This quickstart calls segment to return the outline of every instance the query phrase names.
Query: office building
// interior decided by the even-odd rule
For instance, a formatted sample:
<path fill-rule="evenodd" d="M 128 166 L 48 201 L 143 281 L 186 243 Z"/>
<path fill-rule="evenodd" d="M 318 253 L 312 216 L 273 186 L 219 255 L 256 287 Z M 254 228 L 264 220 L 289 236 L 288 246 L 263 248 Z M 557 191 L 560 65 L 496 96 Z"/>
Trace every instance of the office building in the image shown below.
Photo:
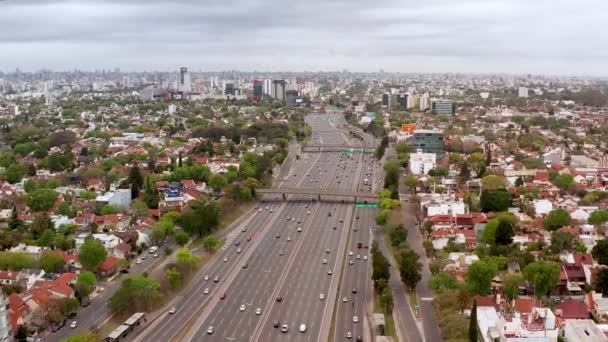
<path fill-rule="evenodd" d="M 11 331 L 11 327 L 9 317 L 9 304 L 5 297 L 3 293 L 0 292 L 0 342 L 7 342 L 13 340 L 13 334 Z"/>
<path fill-rule="evenodd" d="M 399 93 L 397 97 L 397 102 L 399 106 L 403 108 L 407 108 L 408 94 L 406 93 Z"/>
<path fill-rule="evenodd" d="M 299 106 L 303 101 L 303 99 L 299 94 L 297 90 L 287 90 L 286 93 L 286 105 L 289 106 Z"/>
<path fill-rule="evenodd" d="M 264 91 L 263 86 L 264 88 L 264 81 L 260 80 L 253 80 L 253 100 L 255 101 L 259 101 L 263 100 Z"/>
<path fill-rule="evenodd" d="M 433 113 L 441 115 L 455 115 L 456 111 L 456 104 L 454 101 L 448 100 L 436 100 L 432 102 L 432 109 Z"/>
<path fill-rule="evenodd" d="M 407 109 L 409 109 L 417 107 L 418 103 L 418 95 L 416 94 L 410 93 L 407 98 Z"/>
<path fill-rule="evenodd" d="M 263 85 L 264 83 L 263 93 L 266 95 L 271 95 L 272 93 L 272 79 L 268 78 L 269 79 L 265 79 Z"/>
<path fill-rule="evenodd" d="M 382 105 L 388 108 L 390 104 L 390 94 L 388 93 L 384 93 L 382 96 Z"/>
<path fill-rule="evenodd" d="M 286 84 L 285 80 L 273 80 L 272 83 L 272 89 L 271 96 L 275 99 L 279 101 L 285 101 L 286 95 Z"/>
<path fill-rule="evenodd" d="M 191 82 L 190 75 L 188 71 L 188 68 L 184 67 L 180 67 L 180 73 L 178 83 L 178 91 L 180 91 L 186 93 L 191 92 L 192 88 Z"/>
<path fill-rule="evenodd" d="M 235 84 L 231 82 L 226 82 L 225 85 L 224 91 L 224 95 L 230 95 L 234 96 L 236 93 L 236 91 Z"/>
<path fill-rule="evenodd" d="M 413 149 L 417 151 L 419 150 L 424 153 L 433 153 L 437 154 L 439 159 L 440 159 L 444 152 L 444 147 L 443 134 L 441 131 L 431 130 L 415 130 L 412 135 L 412 141 Z"/>
<path fill-rule="evenodd" d="M 428 175 L 429 171 L 436 167 L 436 163 L 437 155 L 434 153 L 425 153 L 421 151 L 423 150 L 419 150 L 415 153 L 410 154 L 409 167 L 411 173 L 418 176 L 424 176 Z"/>
<path fill-rule="evenodd" d="M 521 98 L 527 98 L 528 96 L 528 88 L 526 87 L 519 87 L 518 92 L 518 96 Z"/>
<path fill-rule="evenodd" d="M 420 96 L 419 105 L 419 110 L 423 112 L 427 110 L 430 106 L 430 98 L 429 93 L 425 93 Z"/>

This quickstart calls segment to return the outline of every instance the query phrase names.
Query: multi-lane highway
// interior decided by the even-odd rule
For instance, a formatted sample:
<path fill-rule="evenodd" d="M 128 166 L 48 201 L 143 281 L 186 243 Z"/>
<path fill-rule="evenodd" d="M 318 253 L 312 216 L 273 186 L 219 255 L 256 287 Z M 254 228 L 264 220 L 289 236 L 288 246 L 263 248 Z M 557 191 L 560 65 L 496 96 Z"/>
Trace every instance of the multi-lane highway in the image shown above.
<path fill-rule="evenodd" d="M 165 314 L 150 324 L 136 340 L 231 341 L 328 341 L 333 317 L 335 340 L 345 340 L 349 335 L 354 340 L 363 333 L 368 290 L 371 286 L 369 279 L 370 266 L 368 248 L 357 248 L 357 243 L 368 244 L 376 210 L 355 208 L 352 203 L 343 203 L 341 199 L 324 198 L 324 202 L 316 202 L 309 196 L 292 196 L 285 202 L 266 195 L 258 209 L 247 214 L 228 237 L 223 249 L 173 304 L 178 311 L 173 315 Z M 359 191 L 375 191 L 374 177 L 378 166 L 370 155 L 335 153 L 301 153 L 299 159 L 291 159 L 289 172 L 280 172 L 282 179 L 277 179 L 278 186 Z M 311 115 L 306 119 L 312 130 L 311 143 L 360 145 L 361 141 L 351 137 L 340 115 Z M 365 144 L 374 144 L 373 138 L 365 137 Z"/>

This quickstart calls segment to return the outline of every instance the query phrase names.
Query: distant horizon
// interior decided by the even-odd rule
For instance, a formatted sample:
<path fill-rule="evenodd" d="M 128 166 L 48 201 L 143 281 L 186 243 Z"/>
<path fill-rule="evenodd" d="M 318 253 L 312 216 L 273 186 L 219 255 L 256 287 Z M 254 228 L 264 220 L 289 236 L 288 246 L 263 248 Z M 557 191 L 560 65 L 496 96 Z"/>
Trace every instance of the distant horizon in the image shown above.
<path fill-rule="evenodd" d="M 113 72 L 118 68 L 120 73 L 173 73 L 178 74 L 181 67 L 187 67 L 190 73 L 228 73 L 233 72 L 249 74 L 271 74 L 292 73 L 296 74 L 303 73 L 335 73 L 358 74 L 380 74 L 382 73 L 390 75 L 451 75 L 474 76 L 497 76 L 526 77 L 529 75 L 533 77 L 574 78 L 608 80 L 608 75 L 568 74 L 535 73 L 483 72 L 449 71 L 432 71 L 426 72 L 378 70 L 374 71 L 336 70 L 279 70 L 275 71 L 248 69 L 222 69 L 213 70 L 195 69 L 186 65 L 179 65 L 174 68 L 162 69 L 124 69 L 121 67 L 93 68 L 55 69 L 50 68 L 26 69 L 18 67 L 10 69 L 0 68 L 0 73 L 11 75 L 16 74 L 18 68 L 21 73 L 29 73 L 33 74 L 46 72 L 61 73 L 67 73 L 82 72 L 86 73 L 109 72 Z"/>
<path fill-rule="evenodd" d="M 158 0 L 0 0 L 0 68 L 17 67 L 22 69 L 85 70 L 120 68 L 135 71 L 173 71 L 175 66 L 190 65 L 193 70 L 265 70 L 269 71 L 302 70 L 332 71 L 346 69 L 352 72 L 375 72 L 381 69 L 391 72 L 533 75 L 561 75 L 568 77 L 604 78 L 608 76 L 608 48 L 604 26 L 608 19 L 608 0 L 554 0 L 550 2 L 519 0 L 428 0 L 423 2 L 412 0 L 312 0 L 285 5 L 281 0 L 236 0 L 229 2 L 218 0 L 177 0 L 169 2 Z"/>

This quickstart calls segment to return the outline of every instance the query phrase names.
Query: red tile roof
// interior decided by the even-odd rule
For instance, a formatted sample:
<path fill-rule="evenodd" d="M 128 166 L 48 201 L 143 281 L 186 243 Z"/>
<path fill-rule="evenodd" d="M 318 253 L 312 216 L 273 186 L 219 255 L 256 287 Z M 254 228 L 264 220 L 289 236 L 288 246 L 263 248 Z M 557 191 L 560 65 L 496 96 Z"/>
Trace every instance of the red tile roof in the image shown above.
<path fill-rule="evenodd" d="M 589 310 L 587 306 L 584 302 L 576 300 L 572 298 L 567 298 L 565 301 L 557 305 L 556 308 L 561 311 L 561 317 L 565 319 L 585 319 L 589 318 Z"/>

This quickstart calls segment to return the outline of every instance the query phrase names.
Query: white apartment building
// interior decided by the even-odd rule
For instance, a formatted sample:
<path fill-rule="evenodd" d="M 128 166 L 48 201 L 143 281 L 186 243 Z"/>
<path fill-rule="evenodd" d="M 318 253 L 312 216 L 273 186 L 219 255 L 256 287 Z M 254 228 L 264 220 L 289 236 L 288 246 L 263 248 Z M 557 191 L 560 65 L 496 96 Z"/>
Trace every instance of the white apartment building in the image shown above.
<path fill-rule="evenodd" d="M 418 150 L 416 153 L 410 154 L 409 169 L 412 174 L 420 176 L 423 175 L 428 175 L 428 172 L 436 166 L 436 153 L 423 153 L 422 150 Z"/>

